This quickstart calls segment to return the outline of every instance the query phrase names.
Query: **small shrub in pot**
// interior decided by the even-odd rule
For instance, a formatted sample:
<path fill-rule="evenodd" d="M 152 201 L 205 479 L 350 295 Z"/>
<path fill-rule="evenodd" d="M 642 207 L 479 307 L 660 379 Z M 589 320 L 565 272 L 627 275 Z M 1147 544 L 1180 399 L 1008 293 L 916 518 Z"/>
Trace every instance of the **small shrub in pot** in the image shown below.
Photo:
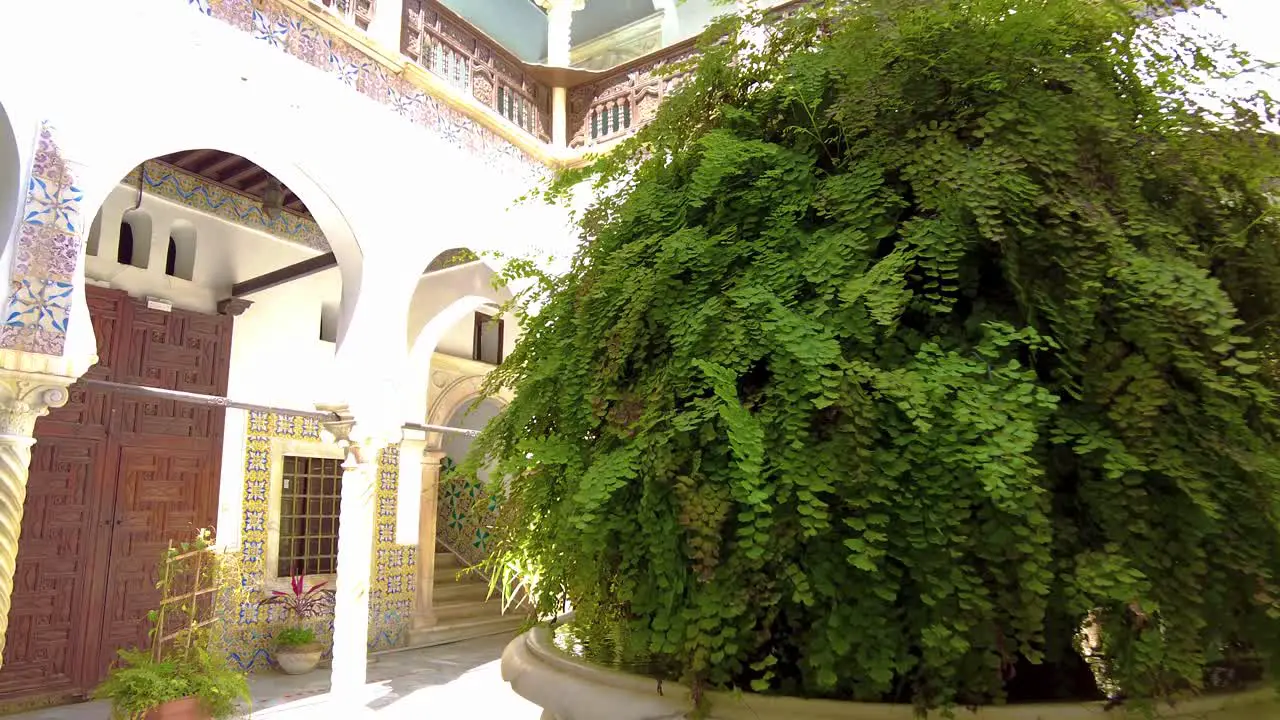
<path fill-rule="evenodd" d="M 326 582 L 318 582 L 307 588 L 305 574 L 295 574 L 290 579 L 290 591 L 276 591 L 259 602 L 263 606 L 273 606 L 282 608 L 286 619 L 293 622 L 278 629 L 275 635 L 276 650 L 275 659 L 281 670 L 288 674 L 303 674 L 315 669 L 323 655 L 324 647 L 318 642 L 314 628 L 308 626 L 305 622 L 318 618 L 331 611 L 333 606 L 333 592 L 325 587 Z"/>

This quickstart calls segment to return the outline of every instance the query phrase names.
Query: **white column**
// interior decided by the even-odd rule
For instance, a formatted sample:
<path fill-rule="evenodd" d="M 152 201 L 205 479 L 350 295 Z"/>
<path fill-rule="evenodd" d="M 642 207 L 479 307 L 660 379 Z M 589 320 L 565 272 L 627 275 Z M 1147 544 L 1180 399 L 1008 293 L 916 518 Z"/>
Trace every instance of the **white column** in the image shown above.
<path fill-rule="evenodd" d="M 547 64 L 553 66 L 570 66 L 571 30 L 573 12 L 583 9 L 586 0 L 538 0 L 539 4 L 548 12 L 548 51 Z"/>
<path fill-rule="evenodd" d="M 9 370 L 0 370 L 0 658 L 2 658 L 11 600 L 32 446 L 36 443 L 33 434 L 36 420 L 51 409 L 64 405 L 69 398 L 68 387 L 75 378 Z"/>
<path fill-rule="evenodd" d="M 377 467 L 377 452 L 388 443 L 383 439 L 364 436 L 346 405 L 317 405 L 318 410 L 335 413 L 336 420 L 321 423 L 346 451 L 342 482 L 339 521 L 331 691 L 340 700 L 356 700 L 365 684 L 367 671 L 370 586 L 373 567 L 373 547 Z"/>
<path fill-rule="evenodd" d="M 557 86 L 552 88 L 552 144 L 557 147 L 566 147 L 568 142 L 567 131 L 567 88 Z"/>
<path fill-rule="evenodd" d="M 677 0 L 652 0 L 655 11 L 663 11 L 661 30 L 662 43 L 664 47 L 678 41 L 680 30 L 677 4 Z"/>
<path fill-rule="evenodd" d="M 573 12 L 580 10 L 585 6 L 585 0 L 538 0 L 539 4 L 548 11 L 548 65 L 566 67 L 570 66 L 571 32 Z M 561 147 L 567 145 L 567 90 L 563 87 L 554 87 L 552 99 L 552 140 L 554 145 Z"/>
<path fill-rule="evenodd" d="M 436 626 L 437 620 L 434 610 L 433 592 L 435 579 L 435 565 L 439 482 L 441 466 L 445 453 L 437 448 L 424 452 L 422 463 L 420 506 L 420 518 L 416 575 L 416 592 L 413 625 L 417 630 Z"/>
<path fill-rule="evenodd" d="M 423 454 L 426 447 L 426 431 L 404 429 L 400 445 L 397 491 L 397 504 L 396 543 L 402 545 L 417 545 L 419 541 L 419 527 L 420 521 Z"/>
<path fill-rule="evenodd" d="M 374 9 L 373 18 L 366 33 L 381 46 L 396 53 L 400 52 L 403 15 L 403 0 L 377 0 Z"/>

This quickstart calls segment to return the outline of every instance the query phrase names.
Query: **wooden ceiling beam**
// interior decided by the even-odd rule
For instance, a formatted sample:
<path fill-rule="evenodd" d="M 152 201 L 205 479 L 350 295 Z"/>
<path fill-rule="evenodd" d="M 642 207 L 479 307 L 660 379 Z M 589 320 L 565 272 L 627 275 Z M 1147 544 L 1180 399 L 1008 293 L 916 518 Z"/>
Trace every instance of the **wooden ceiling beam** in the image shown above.
<path fill-rule="evenodd" d="M 197 150 L 174 154 L 172 164 L 184 170 L 193 171 L 196 165 L 210 156 L 218 154 L 219 151 L 211 149 L 199 149 Z"/>
<path fill-rule="evenodd" d="M 232 297 L 238 298 L 284 284 L 337 266 L 336 256 L 332 251 L 234 284 L 231 293 Z"/>
<path fill-rule="evenodd" d="M 217 180 L 216 175 L 222 171 L 238 163 L 247 162 L 238 156 L 228 154 L 224 156 L 198 168 L 193 168 L 193 172 L 211 179 Z"/>
<path fill-rule="evenodd" d="M 241 189 L 240 183 L 251 179 L 260 174 L 267 176 L 266 171 L 256 165 L 251 163 L 246 167 L 239 170 L 220 181 L 225 184 L 238 189 Z"/>

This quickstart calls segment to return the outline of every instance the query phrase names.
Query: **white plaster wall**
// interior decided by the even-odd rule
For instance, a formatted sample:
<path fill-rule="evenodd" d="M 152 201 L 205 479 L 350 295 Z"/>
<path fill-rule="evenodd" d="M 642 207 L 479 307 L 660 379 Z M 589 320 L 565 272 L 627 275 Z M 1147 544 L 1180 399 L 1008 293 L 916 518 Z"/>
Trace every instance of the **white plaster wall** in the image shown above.
<path fill-rule="evenodd" d="M 217 19 L 203 16 L 181 0 L 43 0 L 32 3 L 8 3 L 0 14 L 0 67 L 33 69 L 31 73 L 0 73 L 0 105 L 20 104 L 54 123 L 65 155 L 80 168 L 87 222 L 127 172 L 144 160 L 175 151 L 208 147 L 242 155 L 262 166 L 295 191 L 312 212 L 339 258 L 342 294 L 335 371 L 326 387 L 328 400 L 350 401 L 356 414 L 389 423 L 402 414 L 398 384 L 410 366 L 404 334 L 419 274 L 432 258 L 465 237 L 468 248 L 521 255 L 531 246 L 547 250 L 565 246 L 567 213 L 536 201 L 513 207 L 513 201 L 528 191 L 530 178 L 487 162 L 350 88 L 335 77 Z M 56 48 L 35 61 L 29 52 L 32 34 L 56 27 Z M 159 277 L 165 291 L 196 305 L 207 305 L 211 296 Z M 145 108 L 128 101 L 140 88 L 163 89 Z M 71 315 L 72 335 L 89 328 L 81 302 Z M 146 61 L 139 61 L 137 48 L 146 47 Z M 113 252 L 103 242 L 100 257 Z M 36 78 L 64 78 L 56 83 Z"/>

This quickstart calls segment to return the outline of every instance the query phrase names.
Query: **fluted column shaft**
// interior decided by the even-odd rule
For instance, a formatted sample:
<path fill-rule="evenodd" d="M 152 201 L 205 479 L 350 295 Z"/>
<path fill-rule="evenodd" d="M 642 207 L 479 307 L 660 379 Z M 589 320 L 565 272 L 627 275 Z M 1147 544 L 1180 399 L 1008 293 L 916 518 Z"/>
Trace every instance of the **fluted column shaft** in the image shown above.
<path fill-rule="evenodd" d="M 68 399 L 68 387 L 73 378 L 34 373 L 0 370 L 0 663 L 4 652 L 26 492 L 36 419 L 48 413 L 49 409 L 64 405 Z"/>

